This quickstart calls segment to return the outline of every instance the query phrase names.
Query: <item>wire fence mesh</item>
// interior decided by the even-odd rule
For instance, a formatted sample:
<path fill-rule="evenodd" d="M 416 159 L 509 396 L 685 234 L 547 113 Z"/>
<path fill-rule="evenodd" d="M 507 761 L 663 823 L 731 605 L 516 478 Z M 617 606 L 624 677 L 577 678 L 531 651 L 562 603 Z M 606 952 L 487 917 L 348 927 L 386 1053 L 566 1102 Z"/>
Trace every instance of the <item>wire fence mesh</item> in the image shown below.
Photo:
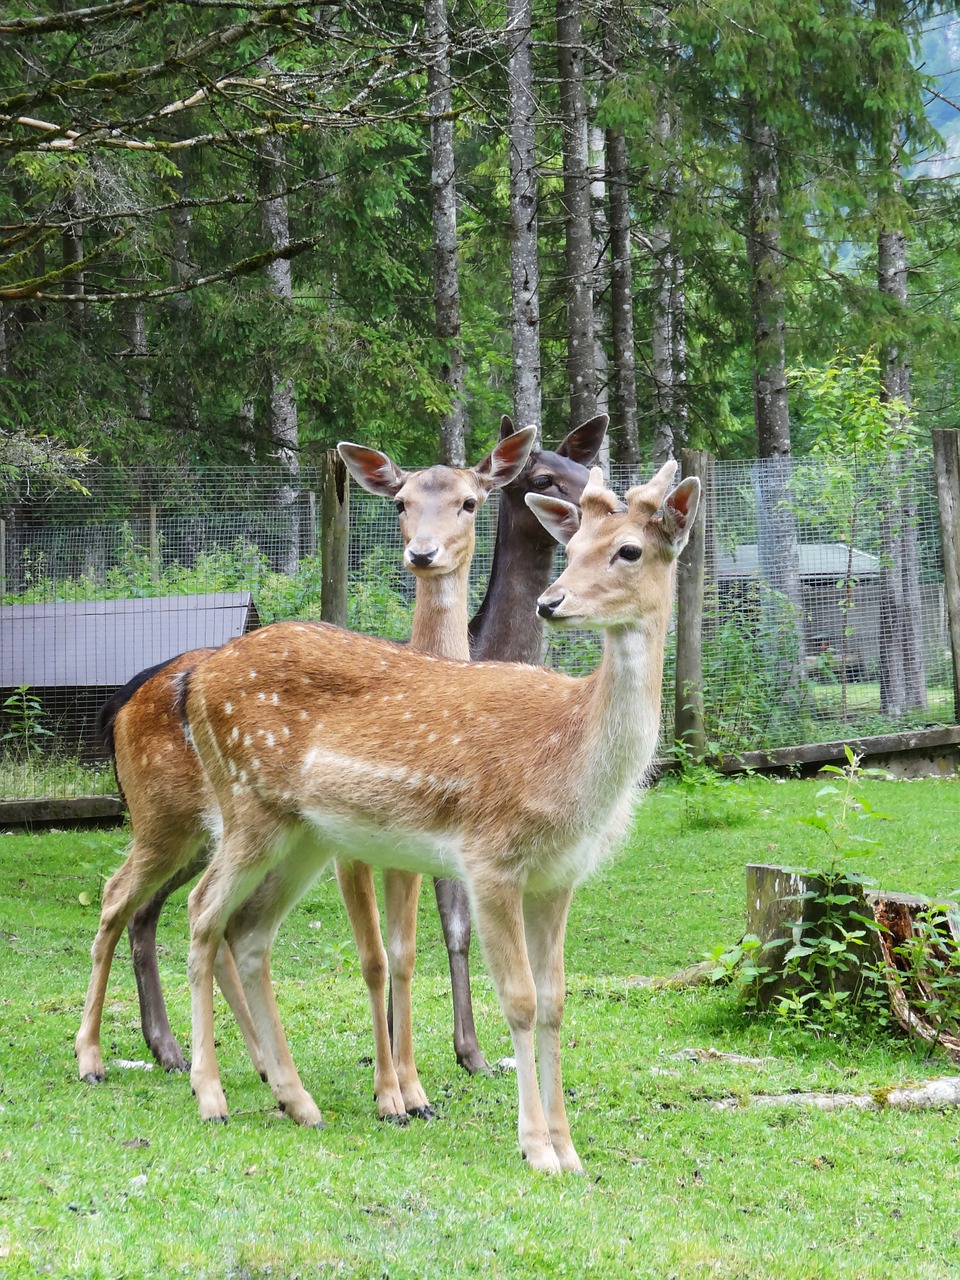
<path fill-rule="evenodd" d="M 304 466 L 294 493 L 284 472 L 267 469 L 168 470 L 161 474 L 101 472 L 85 478 L 86 493 L 48 493 L 38 484 L 0 496 L 0 800 L 112 794 L 116 785 L 93 730 L 97 710 L 110 693 L 143 668 L 196 646 L 218 644 L 250 627 L 285 618 L 320 618 L 319 472 Z M 703 636 L 706 730 L 713 749 L 722 753 L 826 741 L 954 720 L 954 695 L 935 491 L 930 465 L 890 462 L 863 473 L 845 459 L 793 462 L 715 462 L 706 492 L 706 579 Z M 399 529 L 392 505 L 351 486 L 348 623 L 353 628 L 397 640 L 410 635 L 414 582 L 402 567 Z M 544 662 L 576 675 L 596 667 L 602 643 L 592 632 L 561 632 L 545 645 Z M 478 514 L 470 603 L 479 606 L 491 565 L 497 510 L 496 495 Z M 664 742 L 671 741 L 676 637 L 669 637 L 664 683 Z M 614 466 L 610 484 L 621 493 L 630 479 Z"/>

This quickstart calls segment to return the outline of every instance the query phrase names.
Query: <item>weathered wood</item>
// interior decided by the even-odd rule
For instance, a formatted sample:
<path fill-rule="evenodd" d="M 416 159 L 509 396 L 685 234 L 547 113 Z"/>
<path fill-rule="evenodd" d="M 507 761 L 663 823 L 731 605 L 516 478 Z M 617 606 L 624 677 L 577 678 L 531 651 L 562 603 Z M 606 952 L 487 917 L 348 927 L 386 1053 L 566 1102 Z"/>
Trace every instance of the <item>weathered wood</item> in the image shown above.
<path fill-rule="evenodd" d="M 944 582 L 948 614 L 954 677 L 954 697 L 955 719 L 960 720 L 960 433 L 956 430 L 934 430 L 932 434 L 943 552 Z"/>
<path fill-rule="evenodd" d="M 947 1076 L 931 1080 L 914 1087 L 879 1089 L 867 1094 L 835 1093 L 796 1093 L 776 1095 L 754 1094 L 746 1098 L 740 1095 L 715 1101 L 712 1105 L 715 1110 L 735 1110 L 758 1106 L 795 1107 L 813 1107 L 820 1110 L 835 1110 L 845 1107 L 874 1111 L 897 1110 L 943 1109 L 960 1105 L 960 1077 Z"/>
<path fill-rule="evenodd" d="M 149 503 L 146 512 L 148 552 L 151 568 L 151 576 L 155 582 L 159 581 L 161 574 L 162 568 L 158 527 L 158 511 L 156 503 Z"/>
<path fill-rule="evenodd" d="M 953 749 L 960 746 L 960 726 L 948 726 L 895 733 L 774 749 L 767 751 L 756 751 L 727 756 L 714 762 L 720 771 L 733 773 L 749 770 L 774 770 L 800 766 L 812 766 L 835 761 L 844 762 L 846 745 L 869 764 L 879 760 L 888 760 L 911 753 L 939 753 L 951 758 L 957 753 Z M 951 765 L 949 772 L 955 772 L 955 765 Z"/>
<path fill-rule="evenodd" d="M 48 799 L 26 799 L 10 801 L 0 801 L 0 828 L 30 825 L 34 823 L 62 822 L 67 824 L 120 818 L 126 811 L 123 802 L 116 796 L 89 796 L 83 797 Z"/>
<path fill-rule="evenodd" d="M 318 548 L 317 525 L 317 495 L 311 491 L 305 491 L 301 495 L 304 509 L 303 528 L 303 549 L 305 556 L 312 557 L 316 555 Z"/>
<path fill-rule="evenodd" d="M 806 979 L 786 967 L 786 957 L 791 947 L 818 934 L 829 909 L 822 899 L 828 889 L 823 878 L 804 871 L 769 864 L 748 864 L 746 869 L 747 891 L 747 933 L 756 936 L 764 946 L 761 961 L 771 972 L 758 989 L 758 1003 L 765 1007 L 784 994 L 809 985 Z M 882 964 L 882 957 L 876 932 L 859 922 L 855 917 L 869 917 L 871 913 L 861 885 L 853 881 L 840 880 L 829 891 L 849 895 L 852 900 L 842 911 L 845 929 L 866 931 L 862 944 L 856 951 L 857 964 L 825 970 L 823 976 L 835 990 L 856 991 L 861 984 L 861 971 L 864 966 Z"/>
<path fill-rule="evenodd" d="M 706 537 L 704 531 L 705 505 L 701 504 L 687 546 L 679 559 L 677 577 L 677 610 L 676 633 L 677 637 L 675 699 L 675 737 L 694 758 L 701 759 L 706 751 L 702 658 L 702 633 Z M 710 474 L 713 464 L 712 456 L 705 451 L 681 450 L 682 476 L 698 476 L 702 492 L 710 492 Z"/>
<path fill-rule="evenodd" d="M 321 616 L 324 621 L 346 627 L 348 598 L 347 583 L 349 534 L 349 477 L 345 466 L 336 449 L 326 451 L 324 457 L 321 496 Z"/>

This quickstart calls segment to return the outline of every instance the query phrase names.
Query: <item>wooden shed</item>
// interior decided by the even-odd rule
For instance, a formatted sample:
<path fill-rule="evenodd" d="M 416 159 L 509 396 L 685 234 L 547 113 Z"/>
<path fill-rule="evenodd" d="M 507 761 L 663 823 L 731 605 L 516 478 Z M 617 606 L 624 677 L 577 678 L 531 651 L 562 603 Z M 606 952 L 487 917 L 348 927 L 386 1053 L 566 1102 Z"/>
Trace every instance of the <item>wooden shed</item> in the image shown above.
<path fill-rule="evenodd" d="M 43 738 L 48 750 L 92 760 L 103 754 L 94 734 L 96 712 L 108 696 L 140 671 L 195 647 L 218 646 L 261 625 L 250 592 L 230 593 L 0 606 L 0 705 L 23 685 L 40 704 L 40 723 L 55 736 Z M 12 720 L 7 714 L 3 729 L 8 732 Z"/>

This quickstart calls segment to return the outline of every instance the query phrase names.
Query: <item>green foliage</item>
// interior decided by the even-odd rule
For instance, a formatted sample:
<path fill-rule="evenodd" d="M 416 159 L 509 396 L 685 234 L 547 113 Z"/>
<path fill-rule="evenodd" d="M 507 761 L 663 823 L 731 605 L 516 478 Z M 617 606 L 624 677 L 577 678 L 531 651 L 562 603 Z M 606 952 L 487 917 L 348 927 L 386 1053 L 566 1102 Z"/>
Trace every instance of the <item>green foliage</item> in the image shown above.
<path fill-rule="evenodd" d="M 30 690 L 30 685 L 20 685 L 0 705 L 0 727 L 4 727 L 4 732 L 0 733 L 0 743 L 7 743 L 14 757 L 26 760 L 36 759 L 43 754 L 43 738 L 53 736 L 52 731 L 43 724 L 44 714 L 41 702 Z"/>
<path fill-rule="evenodd" d="M 779 936 L 762 943 L 752 935 L 733 948 L 717 948 L 712 954 L 711 981 L 732 981 L 745 1007 L 755 1013 L 771 1007 L 777 1018 L 794 1028 L 818 1034 L 840 1035 L 865 1024 L 888 1030 L 893 1024 L 886 998 L 885 977 L 876 959 L 877 924 L 863 909 L 863 878 L 847 869 L 846 861 L 879 846 L 877 841 L 859 831 L 860 826 L 889 818 L 871 806 L 863 788 L 867 780 L 889 777 L 884 771 L 862 767 L 861 759 L 845 744 L 846 766 L 826 766 L 820 771 L 842 780 L 839 786 L 828 783 L 819 787 L 813 812 L 802 815 L 799 821 L 825 838 L 826 855 L 816 856 L 802 873 L 812 886 L 789 900 L 797 904 L 797 918 L 782 925 L 788 941 Z M 775 984 L 772 1003 L 765 989 Z"/>

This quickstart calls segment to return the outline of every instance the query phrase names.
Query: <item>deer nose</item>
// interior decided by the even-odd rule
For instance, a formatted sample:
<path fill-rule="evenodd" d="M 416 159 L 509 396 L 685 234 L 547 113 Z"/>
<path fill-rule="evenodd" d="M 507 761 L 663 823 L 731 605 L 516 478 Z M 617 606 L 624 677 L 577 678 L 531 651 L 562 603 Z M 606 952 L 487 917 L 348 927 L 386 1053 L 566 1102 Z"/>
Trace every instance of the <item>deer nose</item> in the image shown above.
<path fill-rule="evenodd" d="M 542 596 L 538 602 L 537 609 L 538 615 L 546 620 L 553 617 L 557 609 L 562 604 L 564 597 L 562 593 L 549 598 L 543 598 Z"/>
<path fill-rule="evenodd" d="M 407 553 L 407 557 L 411 566 L 415 568 L 427 568 L 432 564 L 437 555 L 437 548 L 433 548 L 429 550 L 415 550 L 408 548 Z"/>

